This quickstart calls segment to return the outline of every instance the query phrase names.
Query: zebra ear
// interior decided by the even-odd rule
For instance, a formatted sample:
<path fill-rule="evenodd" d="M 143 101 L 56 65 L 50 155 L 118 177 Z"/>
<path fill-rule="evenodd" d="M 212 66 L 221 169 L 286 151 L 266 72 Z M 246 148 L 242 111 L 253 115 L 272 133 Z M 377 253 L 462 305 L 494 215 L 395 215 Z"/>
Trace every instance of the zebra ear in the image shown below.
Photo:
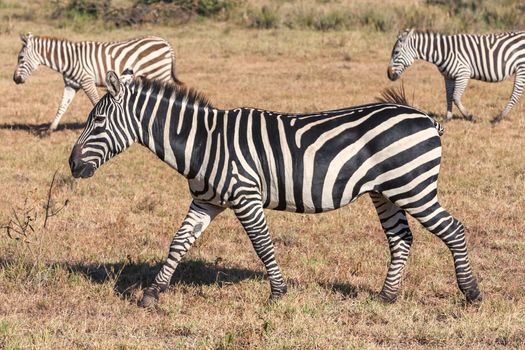
<path fill-rule="evenodd" d="M 108 71 L 106 75 L 106 86 L 109 92 L 112 96 L 116 98 L 119 94 L 121 87 L 120 85 L 120 81 L 117 75 L 114 71 Z"/>
<path fill-rule="evenodd" d="M 408 29 L 408 28 L 404 30 L 399 32 L 398 35 L 397 39 L 400 41 L 405 41 L 414 31 L 414 29 Z"/>
<path fill-rule="evenodd" d="M 23 43 L 27 43 L 28 37 L 26 34 L 20 34 L 20 38 Z"/>
<path fill-rule="evenodd" d="M 128 85 L 132 82 L 134 78 L 134 74 L 132 69 L 127 68 L 127 69 L 124 70 L 121 75 L 121 82 L 126 85 Z"/>

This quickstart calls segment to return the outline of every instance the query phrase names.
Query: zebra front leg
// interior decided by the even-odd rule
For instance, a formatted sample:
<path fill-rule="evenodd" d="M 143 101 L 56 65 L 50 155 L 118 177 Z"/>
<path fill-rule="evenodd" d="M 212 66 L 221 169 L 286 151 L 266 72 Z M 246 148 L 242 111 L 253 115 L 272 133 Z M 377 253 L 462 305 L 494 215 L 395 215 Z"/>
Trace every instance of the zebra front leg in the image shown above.
<path fill-rule="evenodd" d="M 151 286 L 147 287 L 144 291 L 142 299 L 138 302 L 141 307 L 150 307 L 156 304 L 159 298 L 159 293 L 165 290 L 169 285 L 172 276 L 177 266 L 182 258 L 193 244 L 206 228 L 214 217 L 225 209 L 209 204 L 193 201 L 185 218 L 181 226 L 175 235 L 171 243 L 167 259 L 160 270 Z"/>
<path fill-rule="evenodd" d="M 83 89 L 93 105 L 95 105 L 99 100 L 99 96 L 97 90 L 97 88 L 95 82 L 91 79 L 87 79 L 81 82 L 82 89 Z"/>
<path fill-rule="evenodd" d="M 449 121 L 452 119 L 453 115 L 452 110 L 454 98 L 453 98 L 455 82 L 456 81 L 446 78 L 445 79 L 446 96 L 447 104 L 447 109 L 446 120 Z"/>
<path fill-rule="evenodd" d="M 382 195 L 378 193 L 369 193 L 375 207 L 384 231 L 387 237 L 391 256 L 388 270 L 382 290 L 379 294 L 379 298 L 386 302 L 395 302 L 397 298 L 403 271 L 409 254 L 413 237 L 409 227 L 405 212 Z"/>
<path fill-rule="evenodd" d="M 525 68 L 516 72 L 515 80 L 511 97 L 503 111 L 497 116 L 490 121 L 494 125 L 498 123 L 503 120 L 511 110 L 517 102 L 521 96 L 523 91 L 523 88 L 525 84 Z"/>
<path fill-rule="evenodd" d="M 70 104 L 74 98 L 76 93 L 78 90 L 78 88 L 72 86 L 66 85 L 64 88 L 63 96 L 57 112 L 55 117 L 49 128 L 50 132 L 56 130 L 61 119 Z"/>
<path fill-rule="evenodd" d="M 464 117 L 466 119 L 475 123 L 476 119 L 472 114 L 471 115 L 465 106 L 461 103 L 461 98 L 467 86 L 468 82 L 470 78 L 468 76 L 462 77 L 464 76 L 456 78 L 454 87 L 453 98 L 454 102 Z"/>
<path fill-rule="evenodd" d="M 287 288 L 275 258 L 273 243 L 270 238 L 261 201 L 254 200 L 249 202 L 245 202 L 233 208 L 237 217 L 243 226 L 254 248 L 256 253 L 263 263 L 267 271 L 271 289 L 269 302 L 279 298 L 287 292 Z"/>

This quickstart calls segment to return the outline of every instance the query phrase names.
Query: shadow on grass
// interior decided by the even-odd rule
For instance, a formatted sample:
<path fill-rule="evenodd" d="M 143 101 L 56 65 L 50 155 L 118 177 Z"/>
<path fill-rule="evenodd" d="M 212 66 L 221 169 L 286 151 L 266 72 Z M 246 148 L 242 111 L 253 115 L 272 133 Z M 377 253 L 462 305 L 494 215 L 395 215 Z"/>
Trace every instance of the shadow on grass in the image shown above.
<path fill-rule="evenodd" d="M 133 262 L 125 262 L 98 264 L 57 262 L 45 264 L 46 268 L 51 270 L 60 269 L 83 276 L 91 282 L 100 284 L 113 283 L 115 292 L 122 298 L 133 298 L 134 290 L 144 288 L 152 283 L 163 263 Z M 224 285 L 234 284 L 246 280 L 261 280 L 265 279 L 266 274 L 260 271 L 234 267 L 224 267 L 219 264 L 200 260 L 185 260 L 179 264 L 173 276 L 170 284 L 181 284 L 191 286 L 206 286 L 215 285 L 220 288 Z M 336 282 L 316 282 L 319 286 L 328 291 L 339 294 L 344 298 L 356 298 L 359 292 L 364 292 L 372 295 L 377 293 L 371 290 L 346 283 Z M 0 257 L 0 271 L 11 265 L 17 265 L 21 263 Z M 291 279 L 286 282 L 290 287 L 306 285 L 304 281 Z M 38 273 L 30 263 L 22 269 Z"/>
<path fill-rule="evenodd" d="M 321 287 L 334 293 L 339 294 L 345 298 L 356 298 L 360 289 L 353 285 L 346 283 L 342 283 L 338 282 L 334 283 L 326 283 L 320 282 L 322 283 L 318 283 Z M 373 294 L 374 292 L 370 290 L 364 290 L 370 294 Z"/>
<path fill-rule="evenodd" d="M 460 120 L 469 121 L 474 123 L 476 121 L 473 121 L 463 116 L 464 115 L 453 114 L 452 118 L 449 120 L 446 119 L 446 114 L 445 114 L 431 111 L 427 112 L 427 115 L 435 119 L 440 122 L 444 122 L 445 123 L 452 120 Z"/>
<path fill-rule="evenodd" d="M 50 123 L 37 124 L 17 123 L 4 123 L 0 125 L 0 130 L 26 131 L 30 133 L 41 137 L 46 136 L 50 134 L 49 129 Z M 80 130 L 85 127 L 85 123 L 72 122 L 70 123 L 65 123 L 59 124 L 57 128 L 54 132 L 57 132 L 67 130 Z"/>
<path fill-rule="evenodd" d="M 115 291 L 123 297 L 129 297 L 135 288 L 143 288 L 151 284 L 162 265 L 162 263 L 151 264 L 146 262 L 135 263 L 134 261 L 129 263 L 113 263 L 97 265 L 93 264 L 66 264 L 63 266 L 72 272 L 83 275 L 90 280 L 96 283 L 104 283 L 112 281 L 115 283 Z M 176 284 L 178 283 L 195 286 L 210 285 L 217 285 L 220 287 L 225 284 L 239 283 L 244 280 L 251 279 L 263 279 L 265 275 L 261 272 L 247 269 L 232 267 L 223 267 L 217 264 L 200 260 L 190 260 L 188 261 L 182 261 L 178 266 L 173 276 L 170 284 Z"/>

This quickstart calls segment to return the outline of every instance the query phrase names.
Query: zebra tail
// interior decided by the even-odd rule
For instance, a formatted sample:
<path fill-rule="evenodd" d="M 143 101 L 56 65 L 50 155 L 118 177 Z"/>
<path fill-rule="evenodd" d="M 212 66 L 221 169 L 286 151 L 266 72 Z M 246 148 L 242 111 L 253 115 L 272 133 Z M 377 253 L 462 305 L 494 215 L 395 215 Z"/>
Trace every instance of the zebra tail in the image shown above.
<path fill-rule="evenodd" d="M 434 124 L 434 126 L 438 132 L 439 136 L 441 136 L 443 135 L 445 130 L 444 129 L 443 125 L 438 122 L 432 117 L 431 117 Z"/>
<path fill-rule="evenodd" d="M 172 63 L 172 72 L 171 70 L 172 78 L 173 80 L 176 85 L 185 86 L 185 83 L 179 80 L 176 76 L 176 58 L 173 49 L 171 49 Z"/>
<path fill-rule="evenodd" d="M 399 89 L 391 87 L 385 89 L 381 92 L 380 96 L 375 99 L 381 103 L 390 103 L 402 105 L 411 107 L 411 105 L 408 101 L 405 90 L 403 83 Z M 438 132 L 439 136 L 442 136 L 444 133 L 444 127 L 433 117 L 429 116 L 432 120 L 434 126 Z"/>

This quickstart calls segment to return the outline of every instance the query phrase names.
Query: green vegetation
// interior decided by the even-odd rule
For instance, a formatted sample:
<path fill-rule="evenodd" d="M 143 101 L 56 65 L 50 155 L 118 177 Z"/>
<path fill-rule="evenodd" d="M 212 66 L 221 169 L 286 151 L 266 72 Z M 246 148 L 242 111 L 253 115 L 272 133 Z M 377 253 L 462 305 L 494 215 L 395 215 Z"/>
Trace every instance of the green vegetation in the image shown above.
<path fill-rule="evenodd" d="M 319 0 L 315 1 L 273 0 L 260 1 L 250 0 L 138 0 L 120 1 L 114 5 L 115 0 L 68 0 L 64 3 L 56 2 L 50 17 L 58 21 L 61 27 L 68 24 L 62 20 L 66 19 L 74 26 L 75 22 L 98 21 L 106 27 L 134 26 L 149 23 L 156 23 L 168 25 L 179 24 L 195 19 L 209 18 L 216 21 L 227 21 L 240 26 L 261 29 L 269 29 L 281 27 L 310 29 L 324 31 L 335 31 L 362 28 L 382 32 L 396 31 L 402 28 L 412 27 L 449 32 L 504 30 L 515 30 L 525 26 L 525 8 L 520 1 L 512 0 L 499 1 L 493 0 L 428 0 L 424 2 L 410 2 L 394 1 L 381 4 L 380 9 L 376 1 L 364 2 Z"/>

